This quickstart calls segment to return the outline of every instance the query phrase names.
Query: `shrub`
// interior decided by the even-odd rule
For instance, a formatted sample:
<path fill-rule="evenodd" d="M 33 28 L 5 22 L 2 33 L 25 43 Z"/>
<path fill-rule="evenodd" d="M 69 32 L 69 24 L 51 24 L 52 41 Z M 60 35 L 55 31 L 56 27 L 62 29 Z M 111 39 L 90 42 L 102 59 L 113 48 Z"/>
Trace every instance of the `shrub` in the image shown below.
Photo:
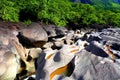
<path fill-rule="evenodd" d="M 15 8 L 15 3 L 11 1 L 3 0 L 0 1 L 1 5 L 0 8 L 1 8 L 0 12 L 0 16 L 3 20 L 7 21 L 11 21 L 14 22 L 14 21 L 18 22 L 19 20 L 19 16 L 18 12 L 19 14 L 19 10 L 16 6 Z"/>
<path fill-rule="evenodd" d="M 68 0 L 33 0 L 1 0 L 0 3 L 1 3 L 0 8 L 0 18 L 3 20 L 7 21 L 18 22 L 19 20 L 25 22 L 26 24 L 30 24 L 33 21 L 37 21 L 39 20 L 44 22 L 47 24 L 54 24 L 58 26 L 66 26 L 66 25 L 71 23 L 77 25 L 83 25 L 88 26 L 92 24 L 108 24 L 112 26 L 116 26 L 120 27 L 120 12 L 119 7 L 120 5 L 114 3 L 110 3 L 110 0 L 108 2 L 107 0 L 105 4 L 101 3 L 102 4 L 97 4 L 102 1 L 101 0 L 95 1 L 97 0 L 93 0 L 93 3 L 91 4 L 95 4 L 93 6 L 89 4 L 75 3 Z M 105 8 L 106 4 L 110 4 L 106 7 L 108 8 Z M 98 9 L 98 7 L 101 7 L 101 9 Z M 113 8 L 110 9 L 111 5 Z M 105 10 L 108 9 L 110 10 Z"/>

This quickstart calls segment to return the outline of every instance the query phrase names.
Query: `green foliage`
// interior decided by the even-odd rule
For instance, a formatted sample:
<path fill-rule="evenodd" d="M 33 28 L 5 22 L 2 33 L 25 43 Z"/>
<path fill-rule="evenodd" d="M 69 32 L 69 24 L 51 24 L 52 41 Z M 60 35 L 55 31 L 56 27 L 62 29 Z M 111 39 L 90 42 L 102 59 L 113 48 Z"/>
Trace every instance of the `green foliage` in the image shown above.
<path fill-rule="evenodd" d="M 106 23 L 115 27 L 120 27 L 120 13 L 115 13 L 111 11 L 107 11 L 102 14 L 105 15 L 104 19 L 106 22 Z"/>
<path fill-rule="evenodd" d="M 51 0 L 49 0 L 45 1 L 47 0 L 42 0 L 43 4 L 40 5 L 42 5 L 41 8 L 41 9 L 38 13 L 38 18 L 40 19 L 44 19 L 46 23 L 47 22 L 48 24 L 49 21 L 59 26 L 65 26 L 67 24 L 67 20 L 65 19 L 70 18 L 69 12 L 70 14 L 71 12 L 71 2 L 70 2 L 67 0 L 53 0 L 55 1 Z"/>
<path fill-rule="evenodd" d="M 0 7 L 1 8 L 0 12 L 0 16 L 3 20 L 10 21 L 16 21 L 17 22 L 19 20 L 19 16 L 18 12 L 19 14 L 19 10 L 16 6 L 15 8 L 15 3 L 11 1 L 3 0 L 1 0 L 0 3 L 2 3 Z"/>
<path fill-rule="evenodd" d="M 58 26 L 66 26 L 67 24 L 72 23 L 76 25 L 79 25 L 88 26 L 92 24 L 106 24 L 117 27 L 120 27 L 120 5 L 116 3 L 111 2 L 111 0 L 92 0 L 92 5 L 79 3 L 70 2 L 69 0 L 1 0 L 0 3 L 1 3 L 0 8 L 0 17 L 2 20 L 15 22 L 22 21 L 26 24 L 31 24 L 32 21 L 37 21 L 39 20 L 44 22 L 47 24 L 54 24 Z"/>
<path fill-rule="evenodd" d="M 112 6 L 110 10 L 114 12 L 119 12 L 120 14 L 120 4 L 114 3 L 112 3 Z"/>
<path fill-rule="evenodd" d="M 102 10 L 98 10 L 98 13 L 97 11 L 96 15 L 98 19 L 96 23 L 99 24 L 106 24 L 106 20 L 103 19 L 106 17 L 103 13 L 105 12 Z"/>
<path fill-rule="evenodd" d="M 77 8 L 78 11 L 74 11 L 77 13 L 74 15 L 73 21 L 74 19 L 77 23 L 78 22 L 79 25 L 79 19 L 81 19 L 80 24 L 87 25 L 87 26 L 93 23 L 96 23 L 98 19 L 96 15 L 96 11 L 94 7 L 87 4 L 76 4 L 78 5 Z M 76 16 L 76 14 L 77 14 L 77 15 Z M 76 17 L 77 17 L 77 18 L 76 19 Z"/>
<path fill-rule="evenodd" d="M 31 20 L 27 20 L 23 22 L 27 25 L 29 25 L 33 22 Z"/>

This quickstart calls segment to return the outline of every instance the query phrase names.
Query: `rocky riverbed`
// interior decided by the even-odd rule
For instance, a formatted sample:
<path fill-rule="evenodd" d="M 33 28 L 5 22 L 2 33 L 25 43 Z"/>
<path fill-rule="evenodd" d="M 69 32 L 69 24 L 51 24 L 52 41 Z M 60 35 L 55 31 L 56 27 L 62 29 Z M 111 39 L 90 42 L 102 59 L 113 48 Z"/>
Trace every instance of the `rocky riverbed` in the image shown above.
<path fill-rule="evenodd" d="M 4 23 L 0 22 L 0 80 L 119 80 L 120 78 L 120 28 L 109 28 L 100 30 L 100 31 L 92 29 L 85 29 L 87 30 L 78 29 L 74 30 L 65 28 L 66 27 L 57 27 L 54 25 L 43 25 L 39 23 L 32 23 L 32 24 L 28 26 L 20 24 L 10 23 Z"/>

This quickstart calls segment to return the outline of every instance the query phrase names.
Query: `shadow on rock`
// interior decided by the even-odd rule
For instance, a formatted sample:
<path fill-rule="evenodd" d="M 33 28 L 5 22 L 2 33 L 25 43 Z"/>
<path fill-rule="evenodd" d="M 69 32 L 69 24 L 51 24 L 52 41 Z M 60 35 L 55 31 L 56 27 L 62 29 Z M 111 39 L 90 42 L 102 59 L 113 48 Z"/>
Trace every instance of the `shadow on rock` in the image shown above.
<path fill-rule="evenodd" d="M 97 42 L 91 42 L 89 46 L 86 47 L 86 49 L 88 52 L 92 52 L 90 53 L 97 55 L 95 56 L 107 57 L 108 57 L 108 56 L 104 50 L 98 46 L 100 44 Z"/>

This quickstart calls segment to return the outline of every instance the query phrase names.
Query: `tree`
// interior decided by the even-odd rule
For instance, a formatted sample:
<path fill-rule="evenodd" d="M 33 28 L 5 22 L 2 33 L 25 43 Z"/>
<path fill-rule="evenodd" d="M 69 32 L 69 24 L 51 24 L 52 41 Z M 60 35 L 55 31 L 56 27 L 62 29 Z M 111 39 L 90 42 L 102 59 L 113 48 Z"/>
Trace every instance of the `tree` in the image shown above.
<path fill-rule="evenodd" d="M 5 0 L 1 0 L 0 2 L 1 4 L 0 9 L 1 7 L 0 13 L 0 17 L 4 20 L 9 21 L 13 21 L 11 22 L 17 21 L 18 23 L 19 19 L 19 14 L 18 14 L 20 10 L 19 11 L 18 7 L 16 7 L 14 2 Z"/>

